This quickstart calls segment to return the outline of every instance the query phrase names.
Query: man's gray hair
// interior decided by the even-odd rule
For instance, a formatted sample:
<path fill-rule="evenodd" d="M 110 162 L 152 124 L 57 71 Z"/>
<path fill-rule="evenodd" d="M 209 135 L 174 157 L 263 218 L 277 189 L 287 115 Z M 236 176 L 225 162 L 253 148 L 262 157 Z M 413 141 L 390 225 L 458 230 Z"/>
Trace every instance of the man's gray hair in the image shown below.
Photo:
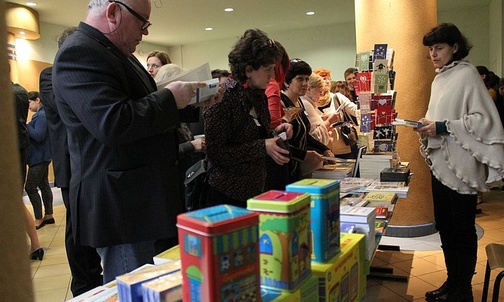
<path fill-rule="evenodd" d="M 96 14 L 100 13 L 106 8 L 109 3 L 109 0 L 90 0 L 88 7 L 88 14 Z"/>

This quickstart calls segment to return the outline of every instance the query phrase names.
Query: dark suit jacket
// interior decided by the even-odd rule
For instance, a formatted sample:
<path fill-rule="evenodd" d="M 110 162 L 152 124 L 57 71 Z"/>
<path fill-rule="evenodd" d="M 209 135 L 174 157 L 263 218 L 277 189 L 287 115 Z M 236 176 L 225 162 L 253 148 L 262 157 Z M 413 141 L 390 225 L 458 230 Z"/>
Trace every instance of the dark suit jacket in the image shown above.
<path fill-rule="evenodd" d="M 76 32 L 71 35 L 60 48 L 55 59 L 52 78 L 53 88 L 59 113 L 67 128 L 69 153 L 71 162 L 70 201 L 74 234 L 77 244 L 101 247 L 177 236 L 176 215 L 181 213 L 181 203 L 178 188 L 177 165 L 178 144 L 176 130 L 180 122 L 176 105 L 172 93 L 166 89 L 156 90 L 155 82 L 139 62 L 132 56 L 126 57 L 102 34 L 94 28 L 84 23 L 80 23 Z"/>
<path fill-rule="evenodd" d="M 44 105 L 47 121 L 48 130 L 51 143 L 51 148 L 55 180 L 54 185 L 61 188 L 68 188 L 70 179 L 70 160 L 68 150 L 66 128 L 59 115 L 52 88 L 52 67 L 47 67 L 41 72 L 39 81 L 40 95 Z"/>

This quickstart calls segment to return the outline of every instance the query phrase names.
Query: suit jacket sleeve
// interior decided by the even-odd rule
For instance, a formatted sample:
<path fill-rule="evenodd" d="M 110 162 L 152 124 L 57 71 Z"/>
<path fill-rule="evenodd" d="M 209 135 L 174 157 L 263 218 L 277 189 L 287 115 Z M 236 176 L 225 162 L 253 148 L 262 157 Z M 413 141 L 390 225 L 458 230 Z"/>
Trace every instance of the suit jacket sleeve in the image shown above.
<path fill-rule="evenodd" d="M 139 77 L 132 64 L 128 59 L 118 54 L 111 60 L 103 60 L 99 49 L 82 47 L 81 45 L 69 46 L 59 54 L 59 63 L 53 73 L 53 85 L 59 85 L 56 98 L 77 115 L 84 126 L 96 139 L 106 145 L 112 146 L 127 143 L 175 129 L 180 124 L 179 115 L 173 95 L 168 89 L 155 90 L 155 85 L 149 83 Z M 143 85 L 137 85 L 131 88 L 128 83 L 143 81 Z M 125 69 L 131 69 L 131 72 L 124 73 Z M 66 120 L 66 125 L 73 122 Z"/>

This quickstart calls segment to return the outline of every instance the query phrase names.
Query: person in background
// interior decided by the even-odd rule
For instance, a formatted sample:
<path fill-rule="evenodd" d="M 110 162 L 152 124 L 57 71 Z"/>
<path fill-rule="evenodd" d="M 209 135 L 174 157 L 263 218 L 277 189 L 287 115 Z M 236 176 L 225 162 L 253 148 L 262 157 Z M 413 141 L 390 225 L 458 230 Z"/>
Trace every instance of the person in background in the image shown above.
<path fill-rule="evenodd" d="M 202 157 L 194 155 L 199 154 L 204 154 L 206 150 L 205 138 L 193 138 L 192 132 L 189 128 L 187 123 L 181 123 L 178 129 L 179 151 L 179 167 L 180 189 L 182 201 L 184 201 L 185 188 L 184 183 L 186 170 Z M 157 84 L 167 81 L 183 72 L 182 68 L 176 64 L 171 63 L 162 66 L 159 70 L 155 78 Z M 184 207 L 185 209 L 185 203 L 183 203 Z"/>
<path fill-rule="evenodd" d="M 350 95 L 353 97 L 349 98 L 353 103 L 358 104 L 358 97 L 355 90 L 355 86 L 357 81 L 356 74 L 358 69 L 351 67 L 347 69 L 346 69 L 344 73 L 344 78 L 347 84 L 350 91 Z"/>
<path fill-rule="evenodd" d="M 356 104 L 339 92 L 333 93 L 329 91 L 331 83 L 331 71 L 323 68 L 318 68 L 313 72 L 322 76 L 325 82 L 324 95 L 317 102 L 319 110 L 324 113 L 321 117 L 325 120 L 329 120 L 331 125 L 335 123 L 344 121 L 353 123 L 354 125 L 358 125 L 357 119 L 358 109 Z M 357 158 L 358 148 L 357 144 L 347 145 L 344 140 L 341 132 L 341 128 L 335 128 L 331 133 L 331 139 L 329 145 L 328 145 L 332 152 L 340 158 L 353 159 Z M 338 113 L 336 111 L 341 105 L 341 109 Z"/>
<path fill-rule="evenodd" d="M 437 74 L 432 83 L 429 105 L 425 117 L 419 120 L 424 126 L 416 129 L 420 135 L 421 153 L 431 170 L 431 180 L 436 228 L 439 232 L 447 271 L 447 279 L 440 288 L 426 292 L 427 301 L 473 301 L 472 282 L 476 264 L 478 247 L 475 224 L 477 193 L 488 191 L 488 187 L 501 180 L 504 173 L 504 132 L 492 100 L 475 67 L 464 60 L 471 48 L 467 40 L 455 25 L 448 23 L 441 23 L 423 36 L 423 45 L 428 47 L 431 60 Z"/>
<path fill-rule="evenodd" d="M 52 83 L 59 114 L 67 129 L 69 153 L 71 162 L 70 201 L 72 216 L 72 227 L 76 244 L 95 247 L 103 262 L 103 282 L 106 283 L 145 264 L 153 262 L 153 257 L 156 253 L 155 244 L 158 239 L 172 239 L 172 246 L 178 244 L 176 218 L 182 211 L 179 189 L 177 161 L 178 155 L 177 129 L 181 120 L 185 119 L 183 110 L 195 95 L 195 89 L 206 86 L 204 82 L 173 82 L 158 90 L 153 78 L 133 55 L 143 35 L 149 35 L 151 0 L 127 0 L 112 2 L 108 0 L 91 0 L 86 18 L 63 44 L 56 55 L 53 67 Z"/>
<path fill-rule="evenodd" d="M 28 148 L 28 156 L 27 161 L 29 167 L 25 186 L 25 190 L 32 204 L 35 217 L 36 229 L 40 229 L 47 224 L 56 224 L 53 215 L 53 194 L 48 179 L 48 175 L 49 165 L 52 158 L 50 140 L 48 133 L 47 121 L 44 107 L 40 98 L 39 92 L 35 91 L 28 92 L 29 110 L 35 113 L 32 117 L 31 121 L 27 124 L 27 128 L 30 139 L 30 144 Z M 42 201 L 44 205 L 44 215 L 42 215 Z M 37 190 L 40 189 L 42 199 Z"/>
<path fill-rule="evenodd" d="M 287 52 L 283 46 L 279 41 L 274 41 L 280 52 L 280 59 L 276 64 L 274 69 L 275 77 L 271 79 L 266 88 L 265 92 L 268 102 L 268 109 L 271 121 L 269 128 L 273 130 L 281 124 L 285 122 L 290 122 L 291 116 L 289 112 L 284 111 L 281 100 L 281 88 L 285 79 L 285 75 L 289 69 L 290 64 L 290 60 Z M 270 157 L 266 157 L 266 167 L 267 173 L 265 183 L 265 191 L 272 190 L 285 190 L 285 185 L 288 181 L 289 177 L 289 165 L 279 165 Z"/>
<path fill-rule="evenodd" d="M 157 50 L 153 50 L 155 51 L 150 52 L 147 57 L 147 69 L 149 73 L 153 77 L 155 77 L 158 72 L 160 67 L 164 65 L 172 63 L 168 53 L 164 51 Z"/>
<path fill-rule="evenodd" d="M 304 107 L 305 111 L 310 123 L 310 134 L 325 145 L 329 145 L 331 137 L 332 124 L 336 122 L 339 116 L 332 115 L 323 119 L 323 113 L 318 108 L 317 100 L 319 100 L 320 96 L 325 93 L 326 83 L 323 77 L 313 72 L 309 78 L 308 88 L 306 94 L 300 97 Z"/>
<path fill-rule="evenodd" d="M 224 90 L 222 101 L 209 107 L 204 113 L 208 164 L 211 170 L 208 174 L 208 190 L 206 206 L 221 204 L 229 204 L 246 208 L 247 200 L 263 192 L 265 184 L 266 174 L 265 158 L 269 156 L 278 164 L 283 165 L 289 162 L 289 151 L 277 145 L 278 138 L 274 137 L 274 133 L 286 132 L 286 138 L 290 138 L 292 134 L 292 125 L 283 122 L 272 131 L 270 127 L 270 116 L 268 111 L 266 97 L 264 90 L 274 75 L 274 68 L 281 56 L 277 44 L 259 29 L 248 29 L 237 41 L 228 55 L 231 75 L 221 86 Z"/>
<path fill-rule="evenodd" d="M 480 65 L 475 67 L 477 69 L 486 88 L 487 88 L 492 100 L 496 101 L 498 94 L 496 87 L 497 86 L 499 82 L 499 78 L 495 75 L 495 73 L 491 71 L 485 66 Z"/>
<path fill-rule="evenodd" d="M 230 72 L 228 70 L 220 69 L 215 69 L 211 71 L 211 74 L 212 78 L 218 78 L 220 84 L 224 83 L 226 79 L 230 76 Z"/>
<path fill-rule="evenodd" d="M 13 99 L 15 103 L 16 117 L 16 123 L 18 135 L 19 151 L 20 159 L 21 183 L 24 187 L 26 177 L 27 157 L 27 151 L 29 144 L 29 137 L 26 124 L 29 107 L 28 93 L 24 87 L 16 83 L 11 83 L 11 87 L 13 92 Z M 35 223 L 31 214 L 24 204 L 23 207 L 25 214 L 25 230 L 30 240 L 30 260 L 43 260 L 44 254 L 44 250 L 41 246 L 35 226 Z"/>
<path fill-rule="evenodd" d="M 497 88 L 498 92 L 498 96 L 495 102 L 503 127 L 504 127 L 504 78 L 501 78 L 499 81 L 498 87 Z"/>
<path fill-rule="evenodd" d="M 340 93 L 346 97 L 350 100 L 352 100 L 352 96 L 350 90 L 346 81 L 335 81 L 331 83 L 331 92 L 334 93 Z"/>
<path fill-rule="evenodd" d="M 45 68 L 41 73 L 39 83 L 41 97 L 44 101 L 44 106 L 46 114 L 48 127 L 48 133 L 50 138 L 54 175 L 54 186 L 60 188 L 62 198 L 66 209 L 65 242 L 65 249 L 72 277 L 70 288 L 74 297 L 75 297 L 103 284 L 101 260 L 95 248 L 88 246 L 83 246 L 75 243 L 72 228 L 72 218 L 73 214 L 70 210 L 69 191 L 70 177 L 70 161 L 67 138 L 67 131 L 65 126 L 60 117 L 54 96 L 52 84 L 52 72 L 53 66 Z M 75 32 L 76 27 L 71 27 L 64 30 L 58 38 L 57 42 L 59 48 L 69 36 Z"/>
<path fill-rule="evenodd" d="M 310 123 L 304 110 L 306 110 L 300 97 L 305 95 L 308 88 L 309 77 L 313 73 L 310 65 L 304 61 L 299 59 L 292 59 L 290 62 L 290 67 L 285 77 L 284 85 L 281 96 L 282 104 L 285 110 L 295 110 L 298 112 L 292 118 L 290 122 L 293 127 L 293 136 L 289 141 L 289 147 L 291 151 L 291 160 L 289 164 L 289 177 L 288 181 L 285 185 L 298 181 L 311 172 L 306 172 L 318 166 L 322 166 L 323 162 L 322 156 L 335 157 L 329 148 L 310 134 Z M 308 169 L 301 169 L 302 165 Z"/>

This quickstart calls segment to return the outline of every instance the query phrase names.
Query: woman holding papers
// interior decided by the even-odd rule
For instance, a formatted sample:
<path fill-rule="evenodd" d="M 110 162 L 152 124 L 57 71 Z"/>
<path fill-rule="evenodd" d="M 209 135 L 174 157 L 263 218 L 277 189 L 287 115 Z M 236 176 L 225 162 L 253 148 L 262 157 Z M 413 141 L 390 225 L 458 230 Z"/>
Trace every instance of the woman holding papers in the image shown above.
<path fill-rule="evenodd" d="M 477 196 L 478 191 L 486 192 L 492 183 L 500 182 L 504 173 L 504 131 L 494 104 L 475 67 L 464 60 L 471 47 L 467 40 L 455 25 L 443 23 L 432 29 L 423 37 L 423 45 L 428 47 L 430 57 L 437 74 L 432 83 L 430 100 L 426 114 L 420 121 L 424 126 L 416 129 L 420 135 L 420 150 L 430 168 L 436 228 L 439 232 L 447 271 L 447 279 L 440 288 L 426 292 L 427 301 L 473 301 L 471 281 L 474 274 L 477 257 L 477 236 L 475 226 L 475 219 Z"/>
<path fill-rule="evenodd" d="M 207 205 L 228 204 L 245 207 L 247 199 L 251 198 L 263 192 L 266 175 L 265 159 L 268 155 L 277 163 L 282 165 L 289 163 L 289 151 L 277 145 L 277 138 L 274 133 L 286 132 L 285 138 L 290 138 L 292 134 L 292 126 L 286 123 L 281 124 L 272 130 L 270 126 L 270 118 L 266 96 L 264 90 L 274 75 L 274 68 L 280 57 L 279 49 L 273 40 L 269 39 L 265 33 L 256 29 L 248 29 L 236 43 L 228 55 L 231 75 L 221 86 L 225 91 L 221 102 L 211 106 L 204 112 L 207 155 L 209 161 Z"/>
<path fill-rule="evenodd" d="M 285 77 L 284 85 L 281 96 L 282 104 L 285 109 L 293 112 L 293 117 L 290 122 L 293 126 L 293 137 L 289 142 L 292 158 L 293 159 L 289 164 L 289 178 L 286 184 L 300 180 L 304 176 L 309 174 L 318 167 L 322 167 L 323 162 L 322 155 L 330 157 L 335 157 L 329 148 L 310 134 L 310 122 L 306 114 L 305 107 L 300 97 L 305 95 L 308 88 L 309 78 L 312 73 L 310 65 L 304 61 L 299 59 L 294 59 L 290 61 L 290 67 Z"/>
<path fill-rule="evenodd" d="M 334 93 L 330 92 L 331 82 L 331 71 L 324 68 L 316 68 L 313 73 L 320 75 L 323 79 L 325 84 L 324 91 L 316 102 L 317 102 L 319 111 L 323 112 L 322 119 L 330 121 L 330 125 L 336 124 L 340 125 L 345 121 L 357 124 L 357 118 L 356 118 L 358 111 L 357 105 L 341 93 L 338 92 Z M 331 138 L 328 145 L 332 152 L 340 158 L 356 158 L 358 150 L 357 144 L 351 146 L 346 144 L 341 131 L 341 127 L 337 127 L 333 128 L 331 125 Z"/>

